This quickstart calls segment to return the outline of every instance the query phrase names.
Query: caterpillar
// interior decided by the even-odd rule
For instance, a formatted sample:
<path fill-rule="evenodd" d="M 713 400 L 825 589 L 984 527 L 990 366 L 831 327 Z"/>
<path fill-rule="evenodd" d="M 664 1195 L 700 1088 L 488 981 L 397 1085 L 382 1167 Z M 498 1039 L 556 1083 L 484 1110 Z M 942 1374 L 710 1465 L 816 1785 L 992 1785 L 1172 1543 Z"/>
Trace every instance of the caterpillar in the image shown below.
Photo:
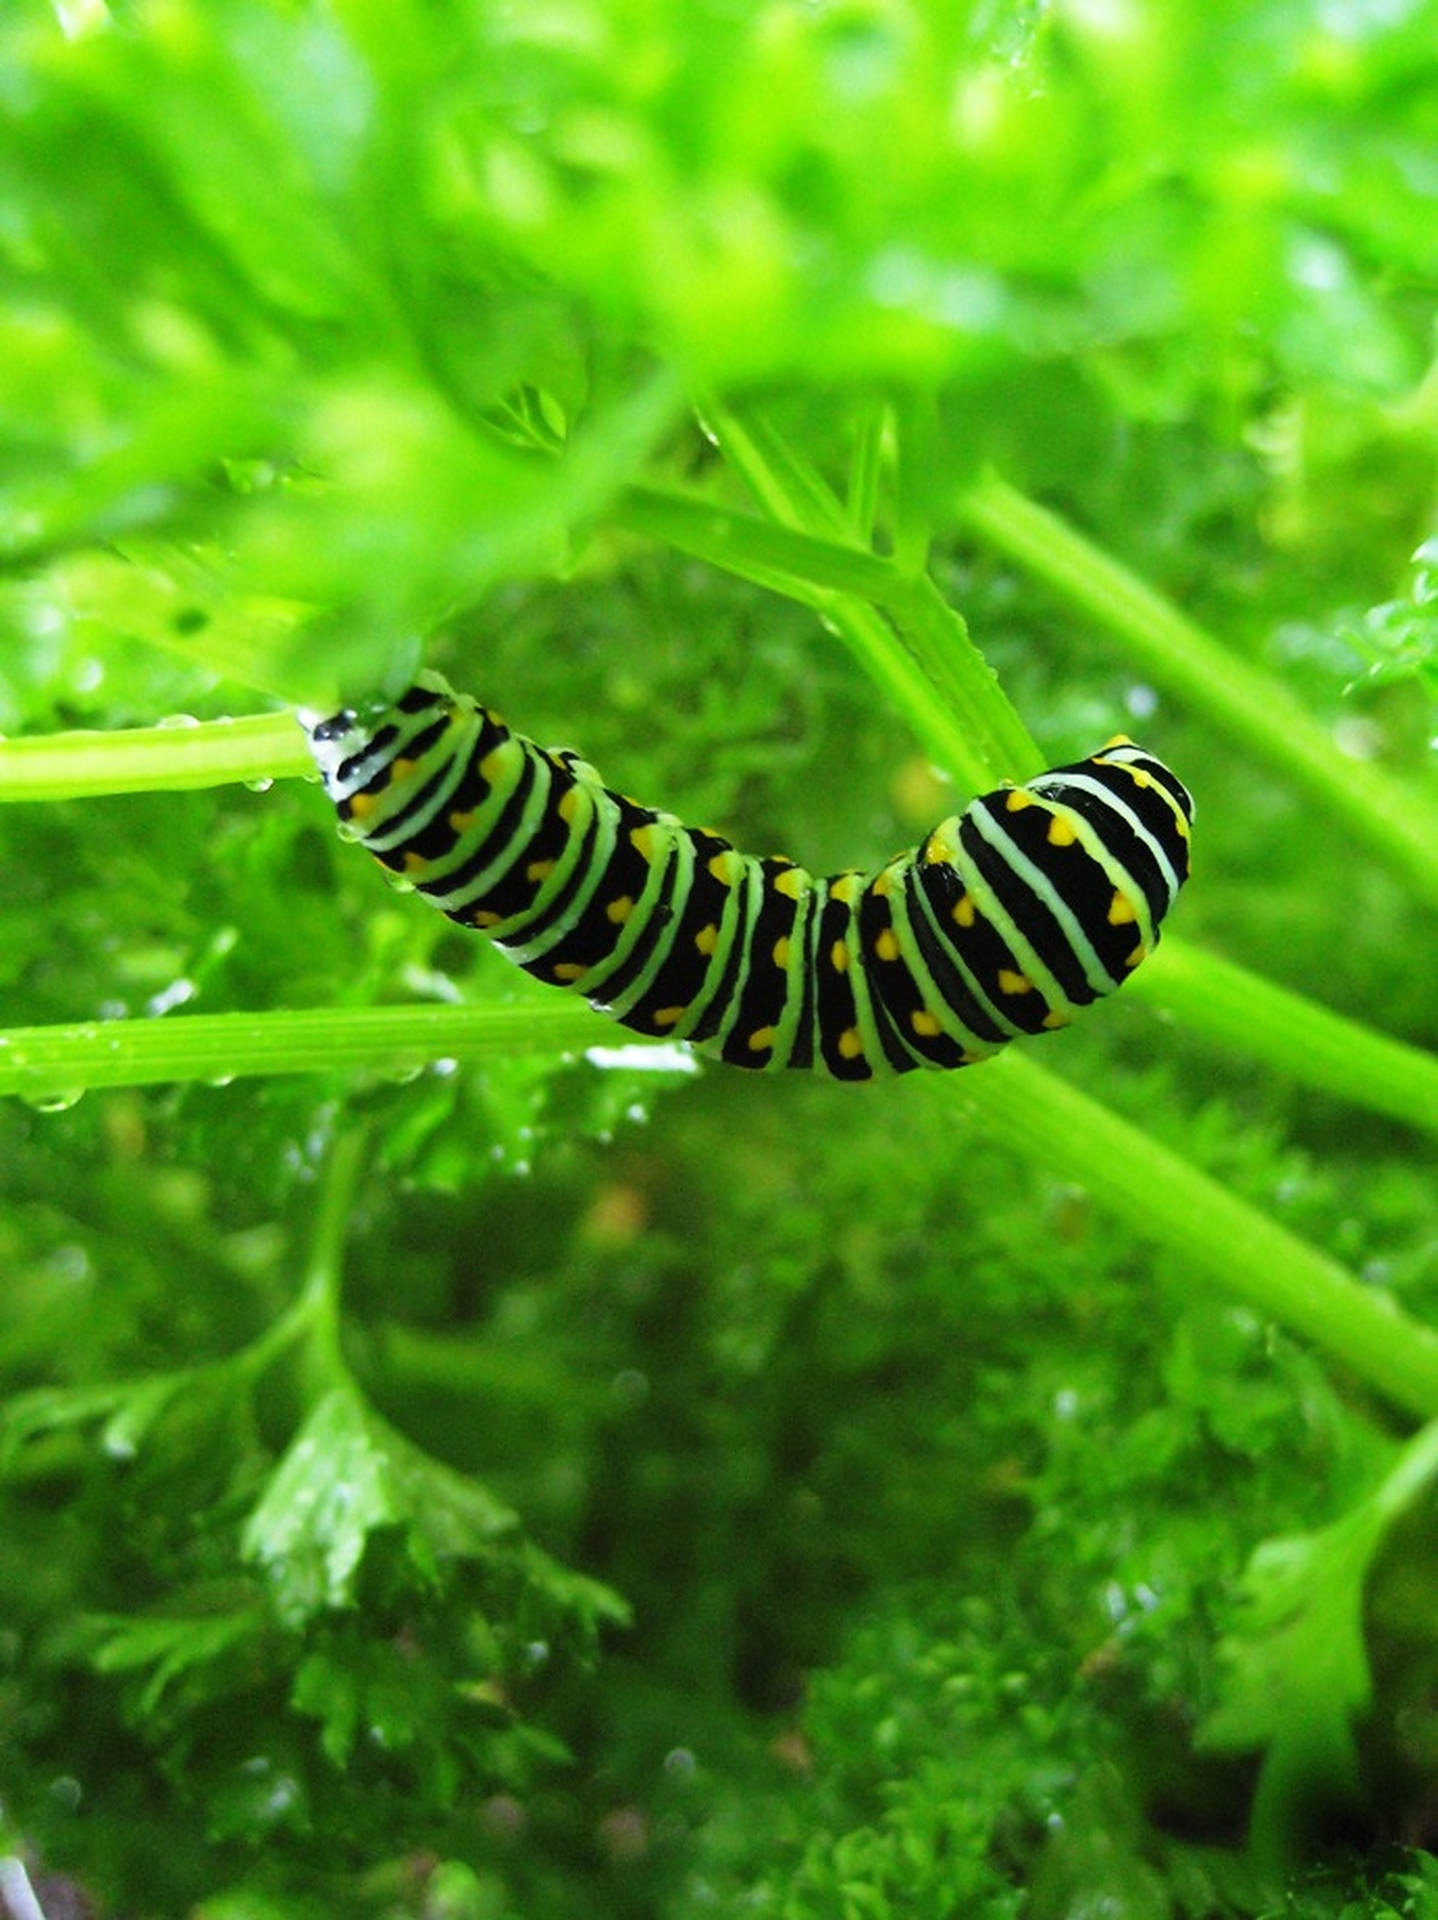
<path fill-rule="evenodd" d="M 537 979 L 572 989 L 637 1033 L 685 1040 L 732 1065 L 751 1069 L 808 1068 L 848 1082 L 920 1068 L 953 1069 L 987 1058 L 1017 1036 L 1065 1026 L 1078 1010 L 1117 987 L 1157 944 L 1160 924 L 1189 873 L 1190 794 L 1164 764 L 1121 735 L 1085 759 L 978 797 L 909 850 L 871 869 L 815 878 L 788 858 L 748 856 L 721 837 L 612 791 L 576 753 L 542 748 L 429 672 L 398 700 L 378 710 L 300 715 L 342 829 L 460 925 L 481 932 Z"/>

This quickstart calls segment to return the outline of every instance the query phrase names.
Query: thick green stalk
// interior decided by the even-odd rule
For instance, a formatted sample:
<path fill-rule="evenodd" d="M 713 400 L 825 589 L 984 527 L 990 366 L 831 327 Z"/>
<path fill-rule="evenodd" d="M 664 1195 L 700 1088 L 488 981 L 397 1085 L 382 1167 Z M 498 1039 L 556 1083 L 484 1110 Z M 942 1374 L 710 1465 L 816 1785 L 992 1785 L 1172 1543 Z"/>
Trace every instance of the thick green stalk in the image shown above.
<path fill-rule="evenodd" d="M 1245 1302 L 1292 1331 L 1307 1336 L 1398 1405 L 1426 1420 L 1438 1414 L 1438 1332 L 1406 1316 L 1388 1294 L 1362 1286 L 1338 1263 L 1320 1254 L 1182 1158 L 1093 1100 L 1020 1055 L 1012 1053 L 967 1076 L 965 1092 L 987 1136 L 1004 1140 L 1019 1157 L 1076 1182 L 1204 1284 Z"/>
<path fill-rule="evenodd" d="M 84 731 L 0 740 L 0 801 L 47 801 L 157 790 L 182 790 L 315 774 L 314 762 L 292 713 L 279 712 L 232 719 L 107 732 Z"/>
<path fill-rule="evenodd" d="M 1125 985 L 1126 995 L 1140 995 L 1188 1029 L 1231 1049 L 1251 1062 L 1270 1065 L 1300 1085 L 1321 1091 L 1433 1133 L 1438 1133 L 1438 1058 L 1419 1048 L 1393 1039 L 1213 954 L 1167 936 L 1159 950 Z"/>
<path fill-rule="evenodd" d="M 485 1063 L 531 1054 L 545 1055 L 627 1044 L 629 1038 L 579 1001 L 541 994 L 535 1002 L 493 1007 L 416 1006 L 318 1009 L 175 1016 L 162 1019 L 100 1021 L 0 1031 L 0 1095 L 17 1095 L 40 1107 L 68 1105 L 89 1089 L 195 1081 L 222 1085 L 239 1076 L 366 1070 L 381 1076 L 405 1078 L 440 1059 Z"/>
<path fill-rule="evenodd" d="M 990 472 L 964 490 L 954 504 L 961 521 L 1090 615 L 1121 642 L 1129 657 L 1154 681 L 1204 714 L 1232 740 L 1244 743 L 1405 874 L 1429 901 L 1438 902 L 1438 804 L 1379 769 L 1341 756 L 1328 735 L 1275 677 L 1229 652 L 1165 598 L 1054 515 Z"/>

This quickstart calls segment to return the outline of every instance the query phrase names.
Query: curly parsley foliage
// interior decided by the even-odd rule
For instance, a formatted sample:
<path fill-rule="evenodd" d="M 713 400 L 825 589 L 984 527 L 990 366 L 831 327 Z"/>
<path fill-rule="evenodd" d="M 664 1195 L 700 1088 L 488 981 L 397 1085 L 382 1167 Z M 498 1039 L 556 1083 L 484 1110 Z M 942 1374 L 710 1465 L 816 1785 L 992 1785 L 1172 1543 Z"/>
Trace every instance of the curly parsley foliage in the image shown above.
<path fill-rule="evenodd" d="M 391 1056 L 361 1074 L 47 1095 L 0 1111 L 0 1852 L 128 1911 L 234 1920 L 764 1912 L 799 1920 L 937 1913 L 1420 1916 L 1433 1912 L 1434 1564 L 1426 1454 L 1344 1369 L 1194 1287 L 1186 1265 L 986 1133 L 976 1094 L 917 1100 L 890 1086 L 838 1116 L 827 1089 L 594 1070 L 543 1047 L 479 1069 Z M 561 7 L 402 0 L 13 0 L 0 17 L 0 731 L 117 728 L 401 682 L 422 653 L 635 788 L 827 866 L 898 842 L 942 811 L 947 792 L 811 609 L 855 642 L 854 585 L 934 571 L 1044 744 L 1080 752 L 1122 719 L 1161 726 L 1200 791 L 1203 862 L 1184 930 L 1418 1044 L 1438 1037 L 1430 941 L 1410 889 L 1346 836 L 1335 857 L 1311 804 L 1194 683 L 1179 694 L 1123 653 L 1115 581 L 1151 580 L 1325 727 L 1329 792 L 1371 765 L 1431 805 L 1432 112 L 1432 10 L 1158 0 L 1132 8 L 580 1 Z M 0 818 L 5 1026 L 144 1019 L 184 1049 L 187 1012 L 361 1011 L 398 1002 L 535 1005 L 491 956 L 380 891 L 301 788 L 9 806 Z M 1401 1113 L 1369 1119 L 1255 1058 L 1218 1064 L 1200 1034 L 1128 1011 L 1068 1038 L 1060 1066 L 1160 1143 L 1420 1315 L 1433 1304 L 1434 1189 Z M 1085 534 L 1067 578 L 977 508 L 1038 491 Z M 901 595 L 866 631 L 913 652 L 954 636 Z M 795 581 L 795 532 L 833 573 Z"/>

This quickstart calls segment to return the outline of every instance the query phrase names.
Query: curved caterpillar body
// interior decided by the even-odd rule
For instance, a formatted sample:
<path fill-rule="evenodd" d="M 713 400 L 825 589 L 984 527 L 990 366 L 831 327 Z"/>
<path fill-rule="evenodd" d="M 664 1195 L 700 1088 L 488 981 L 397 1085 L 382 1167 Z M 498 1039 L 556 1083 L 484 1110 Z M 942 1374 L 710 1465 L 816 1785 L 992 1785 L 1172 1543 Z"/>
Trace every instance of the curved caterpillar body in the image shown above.
<path fill-rule="evenodd" d="M 1157 944 L 1160 923 L 1188 874 L 1191 798 L 1165 765 L 1122 736 L 1086 759 L 977 798 L 910 850 L 872 869 L 816 878 L 785 858 L 746 856 L 722 838 L 615 793 L 575 754 L 541 748 L 430 673 L 392 705 L 371 714 L 301 715 L 329 795 L 349 833 L 459 924 L 482 932 L 537 979 L 571 988 L 637 1033 L 688 1040 L 733 1065 L 754 1069 L 809 1068 L 849 1081 L 922 1067 L 955 1069 L 991 1055 L 1017 1035 L 1063 1026 L 1079 1009 L 1117 987 Z"/>

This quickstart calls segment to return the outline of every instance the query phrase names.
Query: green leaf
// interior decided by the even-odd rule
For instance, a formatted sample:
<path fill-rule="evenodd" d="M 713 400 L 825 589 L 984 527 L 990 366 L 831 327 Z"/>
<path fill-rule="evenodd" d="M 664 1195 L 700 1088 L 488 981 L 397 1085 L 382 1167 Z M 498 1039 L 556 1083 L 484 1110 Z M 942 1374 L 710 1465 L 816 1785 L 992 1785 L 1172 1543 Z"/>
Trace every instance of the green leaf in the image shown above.
<path fill-rule="evenodd" d="M 121 1460 L 131 1457 L 148 1431 L 193 1378 L 188 1369 L 133 1380 L 103 1382 L 83 1387 L 38 1389 L 16 1395 L 0 1405 L 0 1470 L 10 1465 L 24 1447 L 46 1434 L 103 1420 L 102 1444 L 106 1452 Z"/>
<path fill-rule="evenodd" d="M 360 1680 L 353 1667 L 323 1651 L 316 1651 L 305 1659 L 297 1672 L 291 1698 L 295 1710 L 321 1721 L 321 1746 L 335 1767 L 344 1767 L 352 1749 L 361 1711 Z"/>
<path fill-rule="evenodd" d="M 95 1636 L 92 1663 L 101 1674 L 124 1674 L 150 1667 L 154 1669 L 138 1699 L 138 1714 L 142 1720 L 156 1712 L 172 1682 L 187 1671 L 213 1662 L 257 1630 L 261 1619 L 255 1608 L 222 1614 L 185 1617 L 96 1617 L 83 1624 L 86 1636 Z"/>
<path fill-rule="evenodd" d="M 1254 1811 L 1252 1840 L 1261 1857 L 1276 1863 L 1296 1858 L 1310 1822 L 1331 1801 L 1352 1798 L 1359 1782 L 1353 1722 L 1371 1700 L 1372 1678 L 1364 1635 L 1364 1591 L 1376 1553 L 1392 1525 L 1438 1478 L 1438 1428 L 1435 1421 L 1404 1448 L 1375 1492 L 1337 1521 L 1310 1534 L 1267 1540 L 1254 1552 L 1243 1580 L 1243 1614 L 1223 1645 L 1227 1668 L 1225 1697 L 1200 1730 L 1204 1745 L 1222 1751 L 1266 1750 Z"/>
<path fill-rule="evenodd" d="M 426 1581 L 437 1582 L 446 1559 L 490 1557 L 498 1541 L 515 1532 L 516 1517 L 475 1482 L 423 1454 L 368 1408 L 356 1389 L 333 1388 L 313 1408 L 276 1469 L 244 1529 L 241 1551 L 269 1575 L 280 1616 L 294 1626 L 322 1610 L 350 1605 L 368 1541 L 377 1530 L 396 1527 L 403 1533 L 408 1557 Z"/>

